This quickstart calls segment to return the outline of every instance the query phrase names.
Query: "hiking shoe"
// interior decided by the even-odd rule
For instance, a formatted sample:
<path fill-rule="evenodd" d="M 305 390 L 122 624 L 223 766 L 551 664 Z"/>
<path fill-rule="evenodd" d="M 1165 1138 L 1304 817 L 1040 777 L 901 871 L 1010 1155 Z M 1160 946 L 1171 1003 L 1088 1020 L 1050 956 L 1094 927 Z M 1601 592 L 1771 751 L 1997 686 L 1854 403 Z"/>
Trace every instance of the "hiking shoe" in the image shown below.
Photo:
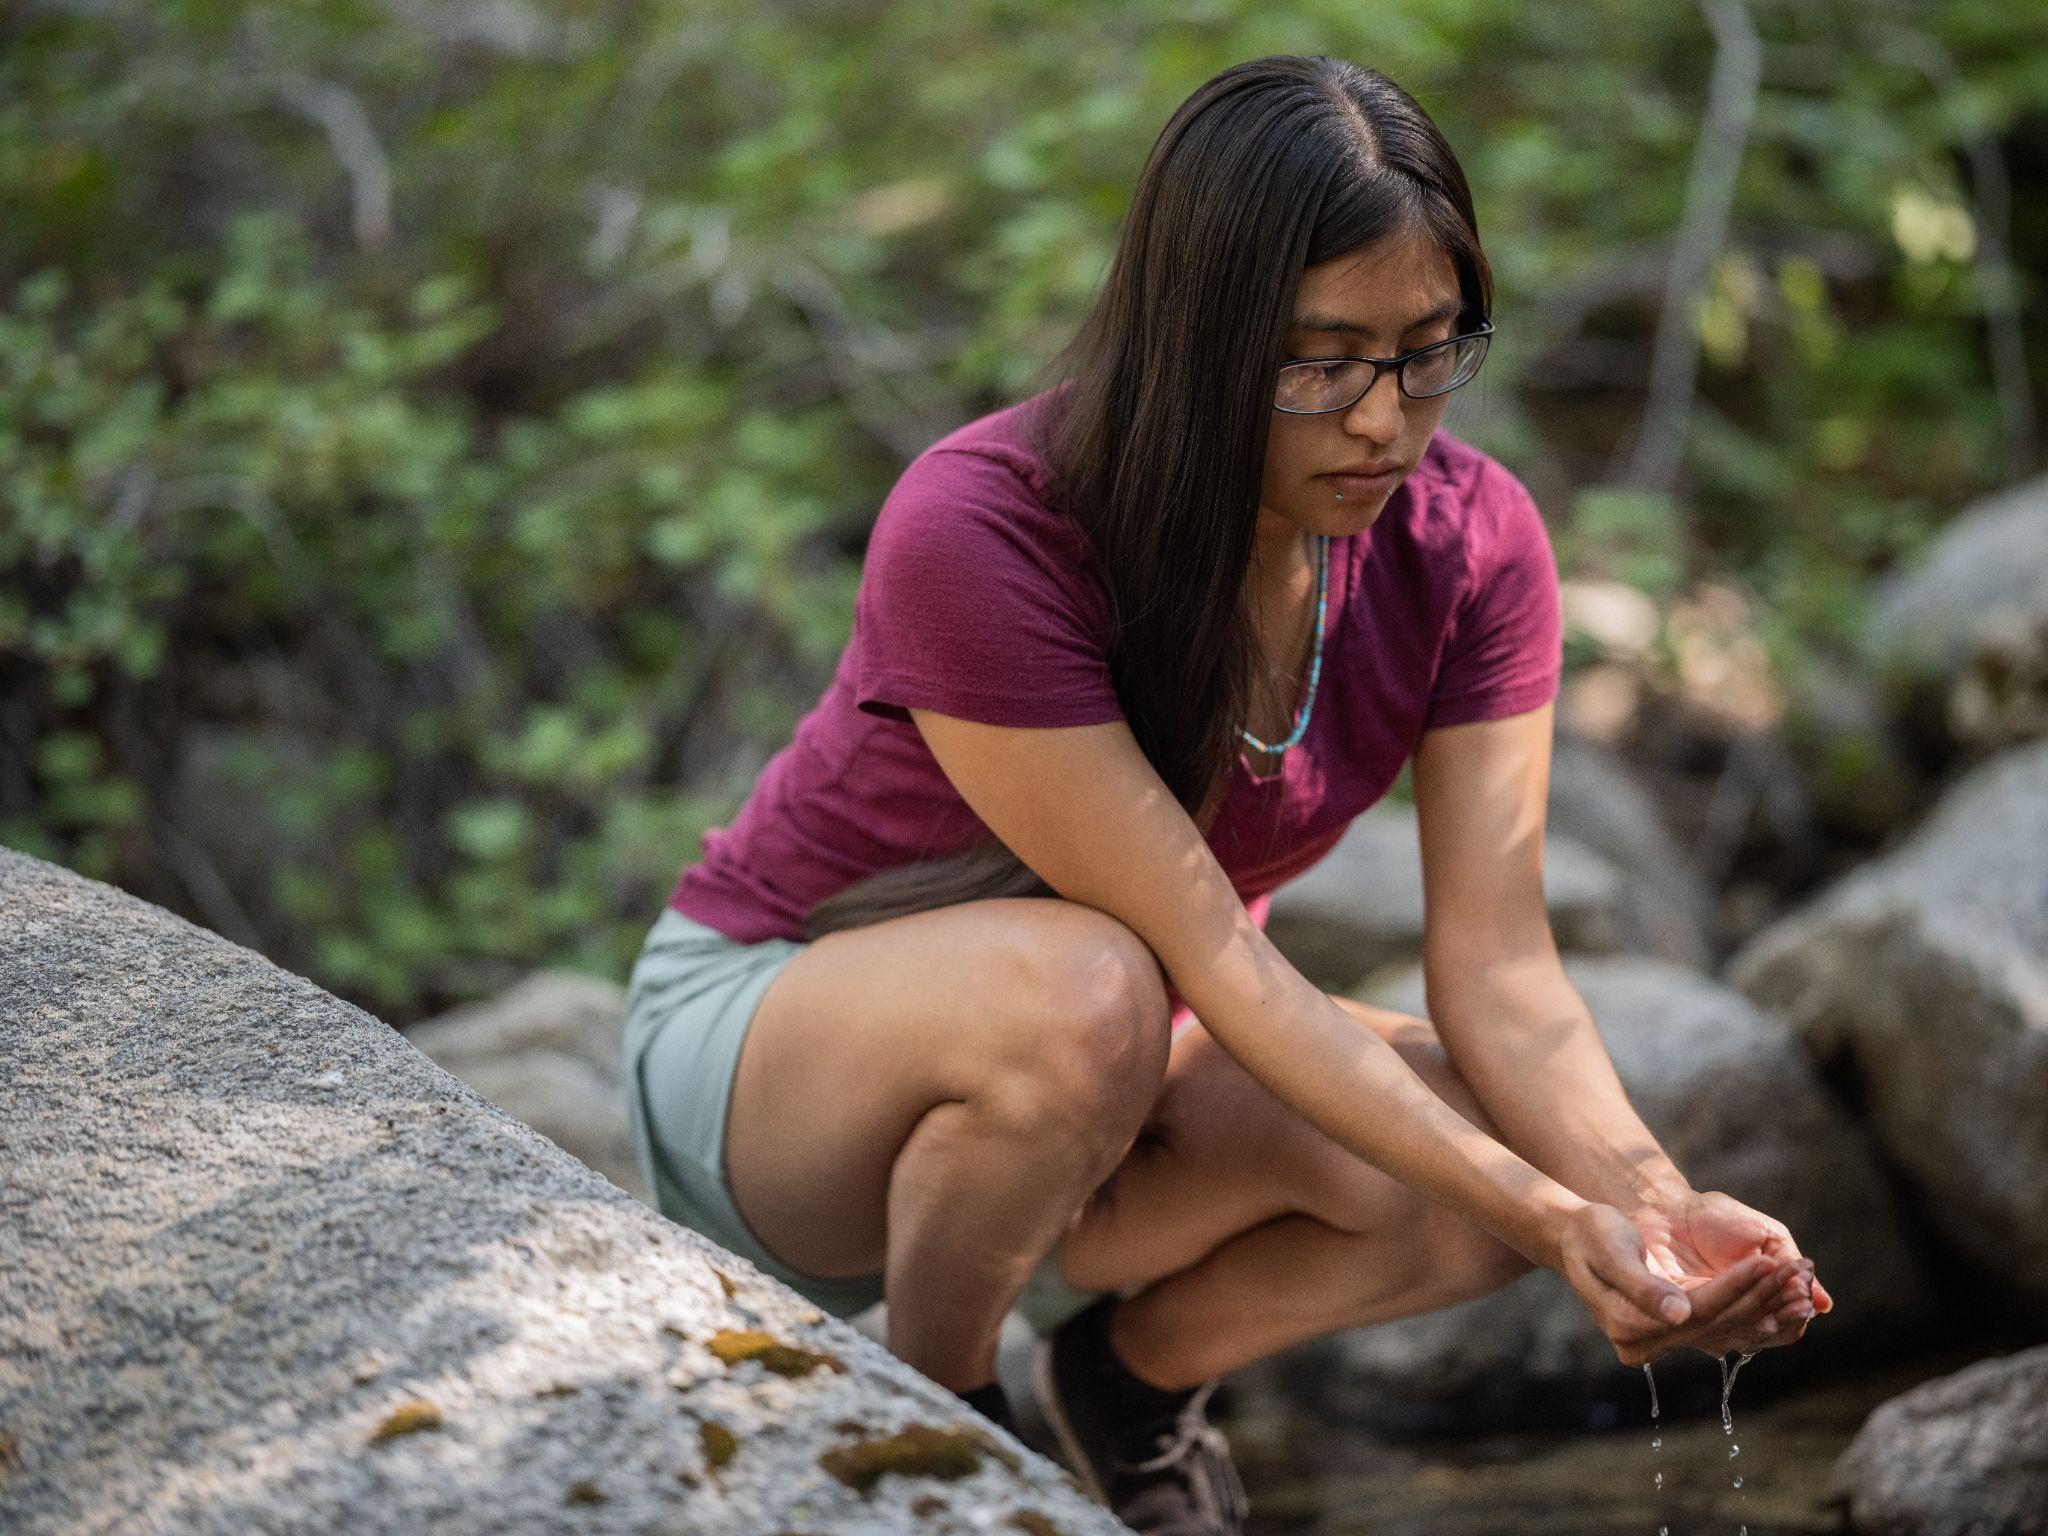
<path fill-rule="evenodd" d="M 1220 1381 L 1206 1382 L 1165 1413 L 1134 1411 L 1117 1386 L 1121 1366 L 1111 1358 L 1105 1370 L 1106 1328 L 1068 1323 L 1038 1343 L 1034 1360 L 1035 1389 L 1045 1416 L 1068 1463 L 1086 1490 L 1140 1536 L 1242 1536 L 1250 1508 L 1223 1433 L 1206 1419 L 1205 1407 Z"/>

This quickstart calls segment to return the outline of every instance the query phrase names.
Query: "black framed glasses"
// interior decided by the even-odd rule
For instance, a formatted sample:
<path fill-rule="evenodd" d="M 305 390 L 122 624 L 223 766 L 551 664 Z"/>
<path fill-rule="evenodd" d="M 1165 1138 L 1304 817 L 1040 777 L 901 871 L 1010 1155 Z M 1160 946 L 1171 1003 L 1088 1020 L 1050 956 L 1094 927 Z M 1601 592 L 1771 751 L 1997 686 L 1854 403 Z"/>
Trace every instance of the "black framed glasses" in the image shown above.
<path fill-rule="evenodd" d="M 1293 414 L 1317 414 L 1349 409 L 1376 383 L 1382 370 L 1394 369 L 1401 394 L 1419 400 L 1442 395 L 1470 381 L 1484 360 L 1495 327 L 1484 321 L 1479 329 L 1389 358 L 1329 357 L 1298 360 L 1281 365 L 1277 372 L 1274 409 Z"/>

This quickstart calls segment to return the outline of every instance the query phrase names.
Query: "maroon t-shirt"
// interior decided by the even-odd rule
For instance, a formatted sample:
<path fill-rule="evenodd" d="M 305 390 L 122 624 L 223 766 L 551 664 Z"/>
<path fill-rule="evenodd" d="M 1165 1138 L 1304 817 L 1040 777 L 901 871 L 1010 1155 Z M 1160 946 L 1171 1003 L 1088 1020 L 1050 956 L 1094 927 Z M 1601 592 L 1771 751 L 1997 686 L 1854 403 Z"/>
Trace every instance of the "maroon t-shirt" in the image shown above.
<path fill-rule="evenodd" d="M 916 457 L 883 501 L 865 556 L 852 633 L 826 692 L 767 766 L 730 826 L 707 831 L 700 861 L 682 871 L 669 905 L 734 939 L 799 938 L 810 905 L 874 871 L 962 850 L 985 830 L 924 746 L 907 706 L 1009 727 L 1065 727 L 1123 718 L 1109 673 L 1109 599 L 1085 536 L 1047 503 L 1045 468 L 1018 432 L 1040 395 L 963 425 Z M 1518 479 L 1489 456 L 1440 430 L 1369 529 L 1331 542 L 1322 673 L 1306 734 L 1264 778 L 1241 757 L 1206 841 L 1261 927 L 1271 891 L 1323 858 L 1351 820 L 1383 796 L 1427 728 L 1524 713 L 1555 697 L 1562 672 L 1558 573 L 1540 513 Z"/>

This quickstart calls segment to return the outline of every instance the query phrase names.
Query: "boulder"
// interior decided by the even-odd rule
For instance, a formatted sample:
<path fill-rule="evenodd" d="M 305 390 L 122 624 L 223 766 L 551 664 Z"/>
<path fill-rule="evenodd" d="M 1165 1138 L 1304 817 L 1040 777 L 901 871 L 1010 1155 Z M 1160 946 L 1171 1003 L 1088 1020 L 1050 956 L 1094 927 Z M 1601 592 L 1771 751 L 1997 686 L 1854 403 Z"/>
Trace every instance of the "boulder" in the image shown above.
<path fill-rule="evenodd" d="M 1705 977 L 1648 957 L 1566 957 L 1565 971 L 1591 1010 L 1633 1106 L 1695 1188 L 1723 1191 L 1785 1222 L 1838 1303 L 1793 1347 L 1805 1363 L 1827 1365 L 1867 1357 L 1929 1311 L 1929 1285 L 1866 1140 L 1827 1095 L 1791 1032 L 1738 995 Z M 1372 1428 L 1402 1430 L 1562 1424 L 1604 1427 L 1646 1403 L 1642 1371 L 1625 1367 L 1560 1275 L 1539 1269 L 1493 1295 L 1423 1315 L 1330 1336 L 1290 1352 L 1277 1366 L 1281 1389 L 1308 1409 Z M 1419 967 L 1373 993 L 1371 1002 L 1427 1017 Z M 1700 1367 L 1714 1374 L 1705 1354 L 1684 1351 Z"/>
<path fill-rule="evenodd" d="M 563 970 L 530 975 L 496 998 L 459 1008 L 413 1026 L 405 1032 L 410 1043 L 491 1102 L 536 1130 L 628 1192 L 652 1205 L 653 1198 L 634 1159 L 621 1058 L 626 989 L 607 979 Z"/>
<path fill-rule="evenodd" d="M 1716 903 L 1707 882 L 1667 827 L 1650 794 L 1627 764 L 1613 751 L 1581 736 L 1560 731 L 1554 739 L 1546 818 L 1547 846 L 1551 834 L 1592 852 L 1619 871 L 1624 890 L 1612 920 L 1613 939 L 1605 944 L 1560 942 L 1560 947 L 1596 953 L 1640 953 L 1691 967 L 1704 967 L 1710 957 Z"/>
<path fill-rule="evenodd" d="M 1705 964 L 1707 897 L 1633 782 L 1591 747 L 1563 753 L 1550 813 L 1559 824 L 1547 828 L 1543 879 L 1551 926 L 1561 949 L 1586 953 L 1647 952 L 1682 964 Z M 1265 931 L 1282 953 L 1310 980 L 1332 992 L 1348 991 L 1381 970 L 1420 957 L 1425 929 L 1418 818 L 1411 804 L 1384 800 L 1357 817 L 1323 860 L 1273 893 Z"/>
<path fill-rule="evenodd" d="M 1911 701 L 1932 700 L 1955 739 L 1988 751 L 2048 734 L 2048 476 L 2041 476 L 1985 498 L 1960 512 L 1921 555 L 1879 587 L 1864 636 L 1865 650 L 1897 694 Z"/>
<path fill-rule="evenodd" d="M 1744 945 L 1726 967 L 1726 980 L 1791 1024 L 1822 1068 L 1860 1108 L 1887 1160 L 1902 1173 L 1923 1216 L 1998 1292 L 2048 1304 L 2048 742 L 1994 757 L 1952 787 L 1929 818 L 1888 855 L 1861 867 Z"/>
<path fill-rule="evenodd" d="M 1910 1391 L 1877 1409 L 1835 1466 L 1832 1493 L 1847 1509 L 1851 1529 L 1866 1536 L 2048 1536 L 2048 1346 L 1984 1361 Z"/>
<path fill-rule="evenodd" d="M 801 1529 L 860 1534 L 1024 1529 L 1107 1536 L 1124 1529 L 1047 1462 L 862 1335 L 699 1236 L 664 1219 L 450 1076 L 379 1020 L 174 914 L 35 858 L 0 848 L 0 1528 L 15 1536 L 78 1533 L 690 1531 L 708 1536 Z"/>

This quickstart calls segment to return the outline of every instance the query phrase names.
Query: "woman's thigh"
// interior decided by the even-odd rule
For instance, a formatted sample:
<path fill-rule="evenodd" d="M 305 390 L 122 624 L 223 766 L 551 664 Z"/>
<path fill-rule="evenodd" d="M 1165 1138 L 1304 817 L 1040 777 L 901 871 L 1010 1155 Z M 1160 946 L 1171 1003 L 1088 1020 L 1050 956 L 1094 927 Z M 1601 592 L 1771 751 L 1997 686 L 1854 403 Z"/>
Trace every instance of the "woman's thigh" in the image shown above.
<path fill-rule="evenodd" d="M 1059 1269 L 1068 1284 L 1091 1290 L 1131 1290 L 1192 1265 L 1229 1238 L 1282 1214 L 1303 1213 L 1347 1233 L 1406 1230 L 1430 1203 L 1387 1173 L 1358 1157 L 1305 1119 L 1245 1070 L 1198 1021 L 1176 1034 L 1158 1100 L 1134 1147 L 1106 1184 L 1084 1206 L 1060 1244 Z M 1331 1000 L 1381 1035 L 1434 1092 L 1488 1134 L 1498 1134 L 1426 1020 L 1334 995 Z"/>
<path fill-rule="evenodd" d="M 742 1043 L 733 1077 L 723 1149 L 724 1171 L 732 1201 L 755 1236 L 786 1265 L 819 1278 L 871 1275 L 885 1268 L 887 1192 L 895 1159 L 922 1117 L 938 1103 L 968 1100 L 1005 1077 L 1058 1072 L 1089 1093 L 1120 1082 L 1134 1084 L 1129 1123 L 1134 1124 L 1157 1092 L 1167 1025 L 1165 980 L 1144 942 L 1107 913 L 1059 898 L 1001 898 L 963 903 L 825 935 L 788 960 L 762 995 Z"/>

